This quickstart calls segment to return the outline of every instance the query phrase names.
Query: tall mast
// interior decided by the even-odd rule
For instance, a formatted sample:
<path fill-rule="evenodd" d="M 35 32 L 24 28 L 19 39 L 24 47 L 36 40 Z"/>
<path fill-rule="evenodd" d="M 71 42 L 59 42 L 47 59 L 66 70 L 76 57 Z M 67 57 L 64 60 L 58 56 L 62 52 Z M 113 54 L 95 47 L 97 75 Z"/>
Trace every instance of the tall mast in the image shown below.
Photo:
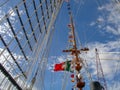
<path fill-rule="evenodd" d="M 74 61 L 76 67 L 75 68 L 77 72 L 76 75 L 79 74 L 81 69 L 82 69 L 82 66 L 81 66 L 80 60 L 78 56 L 79 55 L 80 51 L 77 49 L 76 38 L 75 38 L 75 28 L 74 28 L 73 17 L 72 17 L 72 14 L 70 10 L 70 3 L 68 4 L 69 16 L 70 17 L 70 24 L 71 24 L 72 36 L 73 36 L 73 51 L 72 52 L 73 52 L 73 56 L 75 56 L 73 60 Z M 82 86 L 81 85 L 77 85 L 80 84 L 82 81 L 81 80 L 82 78 L 80 79 L 80 78 L 76 78 L 77 84 L 76 85 L 79 88 L 79 90 L 82 90 Z M 73 52 L 74 51 L 74 52 Z"/>
<path fill-rule="evenodd" d="M 75 65 L 76 75 L 75 73 L 76 77 L 76 82 L 77 82 L 75 86 L 80 90 L 83 90 L 81 89 L 85 86 L 85 82 L 82 81 L 82 75 L 81 77 L 80 72 L 82 68 L 82 61 L 79 57 L 80 51 L 79 49 L 78 51 L 77 46 L 75 35 L 75 30 L 74 25 L 73 18 L 70 6 L 70 2 L 68 0 L 67 5 L 67 7 L 70 19 L 70 24 L 67 26 L 69 26 L 71 30 L 72 40 L 72 49 L 68 50 L 63 50 L 63 52 L 71 52 L 71 55 L 73 55 L 73 59 L 72 62 L 74 63 L 71 63 Z M 81 50 L 84 51 L 88 51 L 88 49 L 86 48 L 82 49 Z"/>

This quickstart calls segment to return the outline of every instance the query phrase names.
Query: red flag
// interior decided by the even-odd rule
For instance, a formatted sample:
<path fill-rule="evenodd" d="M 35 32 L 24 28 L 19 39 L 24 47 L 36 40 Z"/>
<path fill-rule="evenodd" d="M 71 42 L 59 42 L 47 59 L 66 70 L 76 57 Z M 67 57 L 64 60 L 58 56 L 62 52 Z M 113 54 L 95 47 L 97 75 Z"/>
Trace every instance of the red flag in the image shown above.
<path fill-rule="evenodd" d="M 63 63 L 55 64 L 54 69 L 54 71 L 63 71 L 64 70 L 63 66 L 64 62 Z"/>
<path fill-rule="evenodd" d="M 71 71 L 72 73 L 71 66 L 71 61 L 68 61 L 64 62 L 57 64 L 54 65 L 54 71 L 62 71 L 66 70 L 67 71 Z"/>

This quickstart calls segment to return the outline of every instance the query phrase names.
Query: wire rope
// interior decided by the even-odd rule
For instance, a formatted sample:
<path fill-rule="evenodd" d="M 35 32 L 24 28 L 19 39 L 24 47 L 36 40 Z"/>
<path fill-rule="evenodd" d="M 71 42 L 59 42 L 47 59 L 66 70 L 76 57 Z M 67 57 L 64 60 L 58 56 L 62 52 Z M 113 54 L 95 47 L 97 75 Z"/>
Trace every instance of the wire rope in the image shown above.
<path fill-rule="evenodd" d="M 46 87 L 43 87 L 44 86 L 44 74 L 45 74 L 45 68 L 46 68 L 47 62 L 45 60 L 47 60 L 46 54 L 49 53 L 47 52 L 48 51 L 47 49 L 48 49 L 48 46 L 46 45 L 46 49 L 44 51 L 43 55 L 42 55 L 42 60 L 41 63 L 43 66 L 41 67 L 41 79 L 42 79 L 42 84 L 41 85 L 43 87 L 43 89 Z M 47 53 L 46 52 L 47 52 Z M 41 66 L 41 65 L 40 66 Z"/>
<path fill-rule="evenodd" d="M 46 69 L 46 66 L 48 61 L 48 55 L 49 55 L 50 46 L 52 41 L 53 32 L 54 32 L 54 30 L 52 30 L 48 40 L 49 39 L 46 46 L 47 47 L 45 51 L 45 54 L 43 54 L 44 56 L 43 56 L 43 59 L 44 61 L 43 62 L 44 65 L 43 65 L 43 68 L 41 68 L 41 71 L 43 73 L 43 76 L 42 79 L 43 79 L 42 81 L 43 81 L 43 84 L 44 84 L 45 69 Z M 45 60 L 44 60 L 44 57 L 45 57 Z M 44 86 L 44 85 L 41 85 Z M 45 61 L 46 60 L 46 61 Z M 44 88 L 45 88 L 45 87 Z"/>
<path fill-rule="evenodd" d="M 75 14 L 75 17 L 77 17 L 80 9 L 82 8 L 82 4 L 86 2 L 86 0 L 79 0 L 78 6 L 79 5 L 77 10 Z"/>
<path fill-rule="evenodd" d="M 85 63 L 82 61 L 82 63 L 87 73 L 89 80 L 92 81 L 92 76 L 88 69 L 88 67 L 86 61 L 85 62 Z M 86 66 L 85 64 L 86 63 Z"/>
<path fill-rule="evenodd" d="M 53 73 L 52 71 L 50 74 L 51 75 L 50 82 L 50 90 L 53 90 L 53 76 L 54 78 Z"/>
<path fill-rule="evenodd" d="M 44 45 L 40 46 L 42 45 L 39 46 L 38 44 L 36 50 L 34 54 L 36 55 L 35 58 L 36 56 L 35 60 L 32 65 L 31 70 L 30 68 L 28 72 L 31 72 L 32 68 L 33 66 L 34 68 L 35 63 L 39 61 L 38 59 L 39 53 L 41 49 L 41 47 Z M 37 68 L 36 74 L 34 75 L 37 75 L 38 70 Z M 41 42 L 44 43 L 46 41 Z M 40 37 L 39 40 L 41 39 Z M 37 61 L 36 62 L 36 60 L 37 60 Z M 42 60 L 41 59 L 41 61 L 42 61 Z M 40 66 L 40 65 L 39 64 L 39 66 Z M 37 76 L 35 76 L 35 77 L 36 77 Z"/>
<path fill-rule="evenodd" d="M 54 23 L 53 22 L 55 18 L 53 18 L 53 21 L 50 23 Z M 47 37 L 49 36 L 45 37 L 45 39 L 49 38 Z M 57 11 L 55 15 L 58 13 Z M 42 41 L 47 41 L 45 40 L 44 40 Z M 58 9 L 60 8 L 59 6 Z M 48 28 L 49 30 L 49 27 Z M 47 33 L 47 35 L 48 35 L 48 34 Z"/>
<path fill-rule="evenodd" d="M 0 7 L 4 6 L 4 5 L 10 1 L 11 0 L 8 0 L 4 1 L 1 5 L 0 3 Z"/>
<path fill-rule="evenodd" d="M 66 71 L 65 70 L 63 80 L 62 85 L 63 83 L 62 88 L 61 90 L 65 90 L 67 84 L 68 78 L 68 72 Z"/>
<path fill-rule="evenodd" d="M 65 90 L 66 84 L 67 86 L 68 76 L 68 72 L 66 71 L 65 70 L 62 82 L 62 86 L 61 90 Z M 66 63 L 64 64 L 67 64 L 68 59 L 66 57 L 66 62 L 65 60 Z"/>
<path fill-rule="evenodd" d="M 92 80 L 92 76 L 89 71 L 88 68 L 87 64 L 86 59 L 85 59 L 85 63 L 83 63 L 83 65 L 88 74 L 89 81 L 90 80 Z M 81 49 L 82 47 L 80 40 L 78 36 L 77 31 L 75 31 L 76 37 L 77 35 L 78 44 L 81 45 Z M 84 54 L 84 58 L 86 57 Z M 84 64 L 86 63 L 86 65 Z"/>

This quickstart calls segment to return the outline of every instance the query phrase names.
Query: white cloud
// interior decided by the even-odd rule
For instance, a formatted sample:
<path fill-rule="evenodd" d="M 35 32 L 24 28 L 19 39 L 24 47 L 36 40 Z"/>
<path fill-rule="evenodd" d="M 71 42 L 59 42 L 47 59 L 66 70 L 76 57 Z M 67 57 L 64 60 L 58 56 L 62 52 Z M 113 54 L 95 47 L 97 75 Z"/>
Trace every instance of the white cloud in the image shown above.
<path fill-rule="evenodd" d="M 120 35 L 120 4 L 115 4 L 117 3 L 110 1 L 112 2 L 108 4 L 104 4 L 100 7 L 98 7 L 98 10 L 102 13 L 104 14 L 101 15 L 97 17 L 99 18 L 95 21 L 93 21 L 97 24 L 94 24 L 98 26 L 98 28 L 103 29 L 102 32 L 105 32 L 110 33 L 114 35 Z M 93 26 L 94 25 L 92 21 L 90 24 L 90 26 Z"/>
<path fill-rule="evenodd" d="M 0 30 L 0 34 L 4 35 L 5 34 L 10 37 L 12 37 L 13 36 L 11 32 L 10 31 L 9 26 L 7 22 L 6 23 L 4 19 L 2 23 L 1 21 Z M 5 16 L 5 12 L 1 9 L 0 10 L 0 20 Z M 5 36 L 4 36 L 5 38 L 7 37 Z"/>
<path fill-rule="evenodd" d="M 99 9 L 97 10 L 102 10 L 106 7 L 102 6 L 97 8 Z"/>
<path fill-rule="evenodd" d="M 70 55 L 63 55 L 56 57 L 56 62 L 58 63 L 63 62 L 69 60 L 73 59 L 72 58 L 72 56 Z"/>
<path fill-rule="evenodd" d="M 114 79 L 112 78 L 116 77 L 115 73 L 116 69 L 120 70 L 120 68 L 118 68 L 116 64 L 118 64 L 120 65 L 120 61 L 119 63 L 117 62 L 119 61 L 114 59 L 120 59 L 120 52 L 119 52 L 120 50 L 119 39 L 115 41 L 110 41 L 106 43 L 98 43 L 100 42 L 90 43 L 88 44 L 90 51 L 89 51 L 86 53 L 81 54 L 80 57 L 83 57 L 81 58 L 86 59 L 88 65 L 88 69 L 93 71 L 90 71 L 90 72 L 93 76 L 97 76 L 96 64 L 95 59 L 96 61 L 95 48 L 99 49 L 98 50 L 98 51 L 100 59 L 104 59 L 105 60 L 101 60 L 101 63 L 105 77 L 107 81 L 107 82 L 113 80 L 112 81 L 114 82 L 114 86 L 115 85 L 119 82 L 118 81 L 114 81 Z M 59 56 L 57 60 L 60 62 L 67 60 L 65 58 L 68 56 Z M 109 87 L 111 85 L 112 84 L 108 83 L 107 83 Z M 117 88 L 119 88 L 119 86 L 118 86 L 114 87 L 114 89 Z M 111 87 L 108 88 L 108 90 L 111 90 Z M 118 52 L 119 53 L 114 53 L 114 52 Z M 120 74 L 119 72 L 118 74 Z"/>
<path fill-rule="evenodd" d="M 91 74 L 94 75 L 98 72 L 96 72 L 95 55 L 95 48 L 99 49 L 98 50 L 100 59 L 104 59 L 105 60 L 101 60 L 101 63 L 105 77 L 106 79 L 112 81 L 110 80 L 114 81 L 114 85 L 115 84 L 118 82 L 113 80 L 115 79 L 112 78 L 117 77 L 115 73 L 115 72 L 117 68 L 119 72 L 120 69 L 120 68 L 118 68 L 116 64 L 119 64 L 120 66 L 120 61 L 119 63 L 120 57 L 120 52 L 119 39 L 115 41 L 110 41 L 106 43 L 101 43 L 95 42 L 97 43 L 91 43 L 88 45 L 90 49 L 90 50 L 85 57 L 90 59 L 87 59 L 88 64 L 89 68 L 91 68 L 95 71 Z M 116 86 L 116 88 L 119 88 L 119 86 Z M 110 88 L 111 88 L 110 86 L 109 89 L 107 90 L 111 90 Z M 107 83 L 109 86 L 110 83 Z M 114 53 L 117 52 L 119 53 Z M 117 59 L 118 59 L 117 61 L 116 59 Z M 117 73 L 119 74 L 120 74 L 120 73 Z M 115 90 L 115 87 L 114 88 Z"/>
<path fill-rule="evenodd" d="M 5 14 L 6 13 L 2 11 L 0 7 L 0 21 L 2 19 Z"/>
<path fill-rule="evenodd" d="M 7 22 L 3 22 L 0 26 L 0 33 L 3 37 L 6 42 L 8 42 L 11 37 L 12 39 L 13 35 Z"/>
<path fill-rule="evenodd" d="M 9 11 L 8 11 L 10 15 L 10 20 L 15 22 L 12 23 L 15 23 L 16 19 L 15 18 L 16 14 L 14 10 L 13 10 L 11 7 Z"/>
<path fill-rule="evenodd" d="M 99 16 L 97 20 L 97 22 L 100 22 L 98 23 L 103 22 L 104 22 L 104 21 L 103 17 Z"/>
<path fill-rule="evenodd" d="M 14 37 L 12 33 L 9 25 L 5 19 L 3 21 L 3 19 L 5 15 L 5 11 L 3 11 L 0 7 L 0 21 L 1 19 L 0 28 L 0 33 L 3 37 L 6 42 L 8 42 L 10 38 L 11 39 L 13 37 Z M 15 31 L 18 27 L 17 28 L 16 23 L 18 23 L 18 19 L 17 21 L 16 16 L 15 10 L 14 12 L 12 8 L 10 8 L 9 11 L 8 11 L 10 16 L 9 17 L 9 18 L 14 29 Z M 24 35 L 23 34 L 20 30 L 18 37 L 19 38 L 20 38 Z M 21 9 L 19 12 L 20 12 L 20 15 L 24 13 Z M 19 29 L 18 28 L 18 30 L 19 30 Z"/>
<path fill-rule="evenodd" d="M 113 33 L 115 35 L 120 35 L 119 25 L 120 23 L 120 11 L 119 7 L 120 9 L 120 4 L 117 4 L 117 5 L 114 3 L 106 5 L 106 11 L 108 11 L 107 22 L 109 24 L 113 24 L 110 26 L 106 25 L 106 28 L 107 32 Z M 114 6 L 114 7 L 113 8 L 113 6 Z"/>
<path fill-rule="evenodd" d="M 106 31 L 110 33 L 113 33 L 115 35 L 119 35 L 119 33 L 117 32 L 120 32 L 115 29 L 113 28 L 115 27 L 107 26 L 106 27 Z"/>
<path fill-rule="evenodd" d="M 20 77 L 23 77 L 22 73 L 21 73 L 16 64 L 8 52 L 5 50 L 0 56 L 0 62 L 9 73 L 11 75 L 12 75 L 13 78 L 17 80 L 17 83 L 18 81 L 20 85 L 20 82 L 23 82 L 23 79 L 22 81 Z M 12 54 L 17 61 L 17 62 L 19 65 L 19 67 L 20 65 L 23 71 L 23 72 L 27 73 L 25 72 L 26 70 L 27 61 L 25 61 L 24 57 L 21 55 L 14 53 L 12 53 Z M 1 49 L 0 47 L 0 54 L 3 50 L 2 47 Z M 0 79 L 3 79 L 1 76 Z M 3 85 L 0 86 L 1 88 L 2 86 Z"/>
<path fill-rule="evenodd" d="M 90 26 L 94 26 L 96 23 L 97 22 L 92 22 L 91 21 Z"/>
<path fill-rule="evenodd" d="M 90 50 L 87 54 L 88 58 L 93 58 L 95 56 L 94 51 L 95 53 L 95 49 L 96 47 L 99 51 L 100 55 L 100 57 L 105 59 L 106 57 L 106 60 L 109 56 L 110 58 L 110 59 L 114 58 L 113 59 L 118 57 L 119 59 L 118 54 L 120 54 L 120 53 L 110 53 L 113 52 L 119 52 L 120 51 L 119 40 L 119 39 L 115 41 L 110 41 L 106 43 L 98 43 L 100 42 L 93 43 L 89 43 L 89 45 L 88 45 Z M 109 55 L 105 55 L 108 53 L 109 53 Z M 115 55 L 111 57 L 110 56 L 112 55 Z M 104 54 L 105 51 L 106 54 Z M 103 52 L 103 56 L 102 54 Z"/>

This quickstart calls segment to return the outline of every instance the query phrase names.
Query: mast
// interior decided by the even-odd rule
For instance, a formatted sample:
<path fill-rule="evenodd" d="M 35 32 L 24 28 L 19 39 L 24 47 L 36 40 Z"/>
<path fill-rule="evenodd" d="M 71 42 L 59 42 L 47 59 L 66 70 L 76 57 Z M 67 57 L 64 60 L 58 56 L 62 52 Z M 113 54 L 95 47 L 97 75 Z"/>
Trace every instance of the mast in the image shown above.
<path fill-rule="evenodd" d="M 76 72 L 76 75 L 79 74 L 81 69 L 82 69 L 81 63 L 79 58 L 78 55 L 79 56 L 80 51 L 77 49 L 76 38 L 75 38 L 75 29 L 74 29 L 73 17 L 72 17 L 72 13 L 69 13 L 69 17 L 70 17 L 70 24 L 71 24 L 72 35 L 73 35 L 73 51 L 72 52 L 74 53 L 73 56 L 76 56 L 74 58 L 73 61 L 75 64 L 76 67 L 75 68 L 77 72 Z M 80 78 L 77 78 L 76 82 L 77 81 L 77 84 L 76 85 L 79 88 L 79 90 L 82 90 L 83 87 L 80 84 L 83 81 L 81 81 L 82 78 L 80 79 Z M 70 6 L 70 4 L 68 5 L 68 10 Z M 73 51 L 74 51 L 74 52 Z M 79 85 L 78 85 L 79 84 Z M 80 86 L 80 87 L 79 87 Z"/>
<path fill-rule="evenodd" d="M 76 71 L 76 75 L 75 73 L 76 77 L 76 83 L 75 88 L 76 86 L 79 90 L 83 90 L 81 89 L 85 86 L 85 82 L 83 80 L 82 82 L 82 77 L 80 73 L 80 72 L 82 68 L 82 60 L 79 58 L 80 50 L 78 50 L 75 36 L 75 30 L 74 25 L 73 18 L 70 6 L 70 2 L 68 0 L 67 2 L 67 6 L 68 12 L 70 19 L 70 24 L 67 26 L 69 26 L 71 30 L 72 40 L 72 49 L 68 50 L 63 50 L 63 52 L 70 52 L 73 57 L 74 57 L 72 61 L 72 64 L 75 65 L 74 67 Z M 82 48 L 84 49 L 80 49 L 83 51 L 88 51 L 88 48 Z"/>

